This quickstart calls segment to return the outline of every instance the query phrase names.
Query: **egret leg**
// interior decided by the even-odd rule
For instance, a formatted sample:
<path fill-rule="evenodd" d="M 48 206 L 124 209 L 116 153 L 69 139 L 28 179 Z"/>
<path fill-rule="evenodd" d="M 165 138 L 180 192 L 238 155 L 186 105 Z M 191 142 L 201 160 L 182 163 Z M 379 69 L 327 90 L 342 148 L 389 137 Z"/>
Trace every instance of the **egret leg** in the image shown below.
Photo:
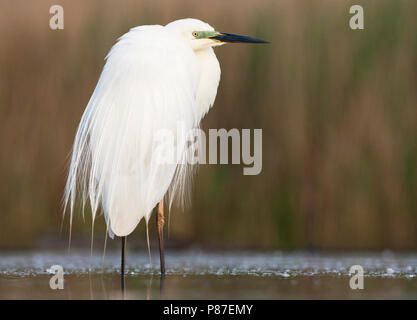
<path fill-rule="evenodd" d="M 165 269 L 164 248 L 163 230 L 164 224 L 164 215 L 163 200 L 161 200 L 158 205 L 156 218 L 158 233 L 159 246 L 160 256 L 160 261 L 161 275 L 164 276 L 165 274 Z"/>
<path fill-rule="evenodd" d="M 121 237 L 121 281 L 122 297 L 124 297 L 125 285 L 125 257 L 126 245 L 126 241 L 127 237 L 126 236 L 122 236 L 124 237 Z"/>

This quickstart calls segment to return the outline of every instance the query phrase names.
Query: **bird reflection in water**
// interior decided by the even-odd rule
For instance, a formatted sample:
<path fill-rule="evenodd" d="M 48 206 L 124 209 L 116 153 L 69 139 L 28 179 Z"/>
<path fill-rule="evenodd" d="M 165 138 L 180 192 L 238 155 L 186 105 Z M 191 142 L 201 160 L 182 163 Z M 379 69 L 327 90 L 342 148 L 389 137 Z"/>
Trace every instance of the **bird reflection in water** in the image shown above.
<path fill-rule="evenodd" d="M 124 300 L 128 299 L 127 294 L 126 280 L 126 276 L 125 272 L 124 272 L 120 274 L 121 280 L 121 299 Z M 152 274 L 147 282 L 146 289 L 146 300 L 150 300 L 152 299 L 153 279 L 153 274 Z M 165 285 L 165 274 L 161 274 L 159 284 L 159 299 L 164 299 Z"/>

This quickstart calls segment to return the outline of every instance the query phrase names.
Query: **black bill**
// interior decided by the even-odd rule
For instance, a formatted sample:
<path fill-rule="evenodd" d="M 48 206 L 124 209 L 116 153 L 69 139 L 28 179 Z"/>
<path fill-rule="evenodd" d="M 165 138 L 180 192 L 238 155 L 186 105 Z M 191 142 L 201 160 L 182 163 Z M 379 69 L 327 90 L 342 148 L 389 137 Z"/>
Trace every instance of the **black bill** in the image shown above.
<path fill-rule="evenodd" d="M 214 36 L 210 37 L 210 39 L 215 39 L 222 42 L 241 43 L 268 43 L 270 42 L 264 40 L 240 35 L 225 33 L 219 33 Z"/>

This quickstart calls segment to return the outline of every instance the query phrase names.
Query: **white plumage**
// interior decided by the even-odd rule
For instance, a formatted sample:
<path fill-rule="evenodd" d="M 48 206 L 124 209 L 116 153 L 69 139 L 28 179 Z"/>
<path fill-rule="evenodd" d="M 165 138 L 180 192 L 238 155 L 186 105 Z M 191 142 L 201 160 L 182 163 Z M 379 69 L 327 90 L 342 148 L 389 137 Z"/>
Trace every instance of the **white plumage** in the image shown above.
<path fill-rule="evenodd" d="M 101 206 L 104 212 L 110 235 L 125 236 L 131 233 L 142 219 L 148 220 L 154 207 L 168 194 L 170 204 L 175 196 L 184 199 L 184 192 L 190 172 L 189 167 L 178 163 L 162 164 L 156 161 L 155 136 L 159 128 L 168 129 L 175 133 L 179 122 L 188 130 L 199 126 L 200 121 L 214 102 L 220 77 L 220 68 L 212 47 L 222 43 L 208 39 L 195 39 L 192 35 L 194 30 L 215 30 L 206 23 L 193 19 L 182 19 L 163 26 L 142 26 L 134 28 L 120 38 L 110 51 L 98 83 L 81 119 L 74 143 L 69 173 L 64 196 L 65 207 L 69 207 L 71 221 L 73 214 L 77 195 L 79 195 L 83 208 L 89 201 L 94 219 Z M 178 139 L 174 145 L 184 157 L 188 157 L 184 139 Z"/>

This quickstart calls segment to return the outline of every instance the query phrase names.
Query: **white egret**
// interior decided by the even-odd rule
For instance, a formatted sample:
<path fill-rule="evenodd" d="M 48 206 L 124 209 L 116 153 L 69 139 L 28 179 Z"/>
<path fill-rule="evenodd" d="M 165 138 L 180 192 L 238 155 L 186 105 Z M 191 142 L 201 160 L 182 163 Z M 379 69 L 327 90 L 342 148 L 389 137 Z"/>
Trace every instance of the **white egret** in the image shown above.
<path fill-rule="evenodd" d="M 133 28 L 119 39 L 106 57 L 106 62 L 96 87 L 84 112 L 76 134 L 64 197 L 65 206 L 70 212 L 70 233 L 76 197 L 80 196 L 83 208 L 88 202 L 91 208 L 93 223 L 99 208 L 103 210 L 109 235 L 122 237 L 122 262 L 121 271 L 124 275 L 124 257 L 126 238 L 144 217 L 148 224 L 153 207 L 157 206 L 157 224 L 160 254 L 161 274 L 165 273 L 163 233 L 164 221 L 164 197 L 169 206 L 175 197 L 183 200 L 188 177 L 192 174 L 188 167 L 179 163 L 161 165 L 156 159 L 154 140 L 158 130 L 163 128 L 175 131 L 179 121 L 189 130 L 197 127 L 214 102 L 221 73 L 213 48 L 229 42 L 266 43 L 263 40 L 215 31 L 210 25 L 199 20 L 189 18 L 171 22 L 165 26 L 147 25 Z M 175 144 L 176 149 L 183 154 L 184 159 L 188 157 L 185 141 L 177 140 Z"/>

